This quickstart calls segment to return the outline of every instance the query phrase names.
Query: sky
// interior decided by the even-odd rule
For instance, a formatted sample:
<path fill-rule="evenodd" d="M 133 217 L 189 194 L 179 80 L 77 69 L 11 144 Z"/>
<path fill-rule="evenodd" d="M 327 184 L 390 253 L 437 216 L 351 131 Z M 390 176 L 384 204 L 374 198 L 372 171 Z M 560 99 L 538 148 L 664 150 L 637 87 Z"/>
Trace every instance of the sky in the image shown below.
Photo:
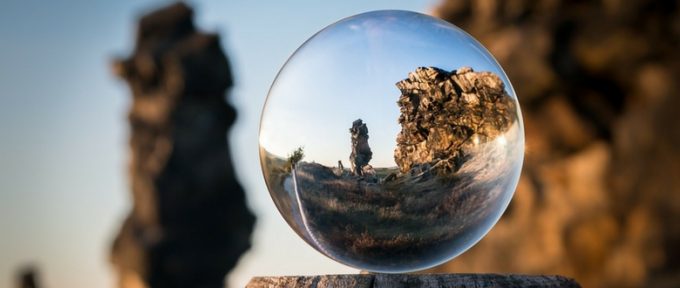
<path fill-rule="evenodd" d="M 340 159 L 349 167 L 348 159 L 351 152 L 349 128 L 356 119 L 362 119 L 369 129 L 369 143 L 373 152 L 370 164 L 374 167 L 395 167 L 394 150 L 400 127 L 397 120 L 400 113 L 397 101 L 401 93 L 394 84 L 405 78 L 418 67 L 435 67 L 449 71 L 467 66 L 479 71 L 492 71 L 510 85 L 501 68 L 485 48 L 465 32 L 441 20 L 420 14 L 401 11 L 383 11 L 363 14 L 343 20 L 318 33 L 292 56 L 278 75 L 269 93 L 262 119 L 260 143 L 267 152 L 284 158 L 298 147 L 304 147 L 305 160 L 335 167 Z"/>
<path fill-rule="evenodd" d="M 23 265 L 35 264 L 39 268 L 42 282 L 49 287 L 115 287 L 115 277 L 108 262 L 110 244 L 130 206 L 127 173 L 127 129 L 126 112 L 130 103 L 130 94 L 125 83 L 112 76 L 110 65 L 112 59 L 127 56 L 133 45 L 137 17 L 146 11 L 171 2 L 161 1 L 34 1 L 5 0 L 0 6 L 0 287 L 12 287 L 16 271 Z M 189 1 L 194 7 L 199 29 L 220 34 L 222 43 L 231 61 L 236 83 L 229 98 L 239 112 L 237 122 L 230 132 L 234 161 L 242 164 L 236 172 L 247 193 L 248 203 L 258 217 L 252 248 L 242 259 L 227 281 L 234 287 L 243 286 L 252 276 L 265 275 L 352 273 L 357 271 L 334 262 L 307 246 L 283 221 L 270 199 L 261 175 L 258 156 L 258 123 L 267 92 L 278 71 L 288 58 L 305 40 L 324 27 L 347 16 L 378 9 L 399 9 L 426 12 L 436 3 L 432 0 L 321 1 Z"/>

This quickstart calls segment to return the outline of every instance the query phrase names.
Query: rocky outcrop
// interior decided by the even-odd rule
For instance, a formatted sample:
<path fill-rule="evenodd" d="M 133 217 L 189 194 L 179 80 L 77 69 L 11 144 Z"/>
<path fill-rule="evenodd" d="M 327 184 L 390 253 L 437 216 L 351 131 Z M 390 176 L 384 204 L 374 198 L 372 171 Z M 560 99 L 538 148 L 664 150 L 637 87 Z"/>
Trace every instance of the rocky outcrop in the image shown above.
<path fill-rule="evenodd" d="M 247 208 L 243 189 L 236 179 L 230 153 L 227 130 L 234 122 L 236 111 L 225 102 L 225 91 L 232 86 L 232 77 L 228 61 L 220 46 L 218 36 L 197 32 L 193 23 L 191 9 L 183 4 L 176 4 L 144 16 L 140 21 L 135 50 L 129 59 L 116 62 L 114 67 L 118 75 L 128 82 L 133 95 L 129 116 L 131 130 L 129 175 L 133 202 L 131 210 L 114 242 L 111 257 L 119 278 L 119 287 L 223 287 L 225 275 L 235 266 L 241 254 L 249 248 L 254 216 Z"/>
<path fill-rule="evenodd" d="M 475 145 L 493 139 L 506 130 L 515 120 L 516 109 L 512 100 L 505 90 L 505 86 L 498 76 L 490 72 L 475 72 L 470 68 L 465 67 L 449 72 L 433 67 L 421 67 L 410 73 L 407 78 L 395 84 L 402 92 L 398 102 L 401 114 L 398 120 L 401 126 L 401 130 L 397 138 L 397 146 L 394 153 L 394 159 L 403 174 L 416 166 L 429 165 L 450 173 L 456 171 L 464 161 L 465 157 L 463 148 L 467 145 Z"/>
<path fill-rule="evenodd" d="M 680 103 L 680 5 L 678 1 L 607 1 L 447 0 L 438 5 L 435 14 L 464 29 L 486 46 L 504 68 L 516 91 L 524 119 L 527 151 L 518 188 L 507 211 L 486 237 L 471 249 L 436 271 L 503 272 L 564 274 L 575 278 L 586 287 L 680 287 L 680 176 L 680 118 L 678 114 Z"/>
<path fill-rule="evenodd" d="M 354 175 L 360 176 L 364 174 L 365 169 L 372 157 L 372 152 L 368 143 L 368 129 L 366 124 L 361 119 L 357 119 L 352 124 L 352 126 L 349 130 L 351 134 L 351 145 L 352 151 L 350 156 L 351 170 Z"/>

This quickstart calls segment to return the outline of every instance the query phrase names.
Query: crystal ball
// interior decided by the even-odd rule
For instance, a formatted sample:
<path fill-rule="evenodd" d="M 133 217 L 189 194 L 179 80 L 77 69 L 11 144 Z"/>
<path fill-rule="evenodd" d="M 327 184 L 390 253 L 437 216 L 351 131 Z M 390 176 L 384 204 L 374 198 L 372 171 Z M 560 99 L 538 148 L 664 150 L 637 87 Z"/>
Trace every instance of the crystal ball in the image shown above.
<path fill-rule="evenodd" d="M 506 74 L 488 51 L 470 35 L 448 22 L 416 12 L 387 10 L 364 13 L 340 20 L 318 32 L 297 49 L 281 69 L 271 87 L 262 112 L 259 135 L 260 159 L 264 178 L 274 203 L 291 228 L 314 249 L 341 263 L 371 272 L 398 273 L 426 269 L 450 260 L 468 249 L 480 240 L 500 218 L 514 194 L 523 162 L 524 134 L 519 104 Z"/>

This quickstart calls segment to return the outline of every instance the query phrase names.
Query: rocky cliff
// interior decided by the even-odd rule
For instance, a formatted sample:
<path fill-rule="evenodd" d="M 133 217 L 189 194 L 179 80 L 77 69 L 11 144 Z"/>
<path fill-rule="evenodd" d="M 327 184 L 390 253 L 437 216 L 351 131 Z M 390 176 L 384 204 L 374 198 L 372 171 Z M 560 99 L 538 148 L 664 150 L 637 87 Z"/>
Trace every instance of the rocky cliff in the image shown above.
<path fill-rule="evenodd" d="M 397 146 L 394 153 L 394 159 L 403 174 L 416 165 L 427 164 L 432 167 L 438 167 L 448 173 L 454 172 L 463 164 L 465 157 L 464 147 L 486 142 L 493 139 L 505 131 L 515 120 L 516 107 L 505 90 L 505 86 L 498 76 L 490 72 L 476 72 L 467 67 L 449 72 L 435 67 L 419 67 L 396 85 L 402 93 L 397 103 L 400 110 L 399 122 L 401 130 L 397 137 Z"/>

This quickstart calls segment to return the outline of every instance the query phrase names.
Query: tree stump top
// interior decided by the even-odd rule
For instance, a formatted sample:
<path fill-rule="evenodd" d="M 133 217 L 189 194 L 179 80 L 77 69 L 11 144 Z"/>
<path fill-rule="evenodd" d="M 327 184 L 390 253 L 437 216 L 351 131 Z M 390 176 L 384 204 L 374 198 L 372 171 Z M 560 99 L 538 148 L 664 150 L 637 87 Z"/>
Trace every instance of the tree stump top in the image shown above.
<path fill-rule="evenodd" d="M 350 275 L 333 275 L 297 276 L 255 277 L 247 284 L 246 288 L 271 288 L 284 287 L 307 288 L 340 287 L 374 288 L 391 287 L 419 287 L 423 288 L 436 287 L 560 287 L 581 287 L 576 281 L 567 277 L 552 275 L 478 274 L 352 274 Z"/>

